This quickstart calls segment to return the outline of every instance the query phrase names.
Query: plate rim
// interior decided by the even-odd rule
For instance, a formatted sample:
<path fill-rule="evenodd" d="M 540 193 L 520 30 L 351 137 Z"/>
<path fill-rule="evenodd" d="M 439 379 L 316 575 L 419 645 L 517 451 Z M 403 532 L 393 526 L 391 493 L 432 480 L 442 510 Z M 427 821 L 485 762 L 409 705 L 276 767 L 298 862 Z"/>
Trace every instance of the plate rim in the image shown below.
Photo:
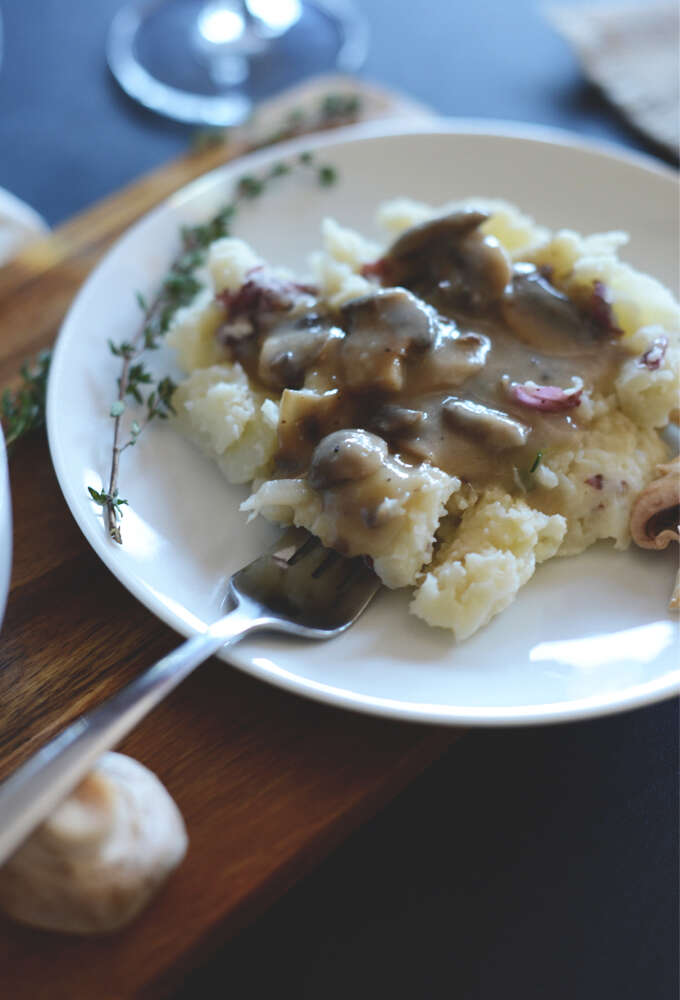
<path fill-rule="evenodd" d="M 680 177 L 672 168 L 647 154 L 605 141 L 588 139 L 562 128 L 523 122 L 480 118 L 443 118 L 434 120 L 390 119 L 361 123 L 268 146 L 218 166 L 186 184 L 132 223 L 110 246 L 77 291 L 62 322 L 53 348 L 52 371 L 58 371 L 65 343 L 64 333 L 79 301 L 117 247 L 166 210 L 193 199 L 201 189 L 213 187 L 217 181 L 274 159 L 291 157 L 307 149 L 318 150 L 355 141 L 413 135 L 475 135 L 534 142 L 571 149 L 631 165 L 677 185 Z M 628 687 L 614 697 L 605 694 L 525 707 L 504 706 L 489 708 L 409 702 L 357 693 L 292 673 L 282 667 L 231 660 L 229 648 L 218 654 L 228 665 L 293 694 L 351 711 L 398 720 L 439 725 L 489 727 L 564 723 L 608 715 L 651 704 L 680 695 L 680 670 Z M 48 381 L 46 404 L 46 426 L 51 462 L 64 499 L 81 533 L 109 571 L 157 618 L 186 638 L 204 630 L 190 625 L 160 600 L 146 582 L 118 567 L 117 555 L 97 516 L 84 522 L 77 513 L 75 492 L 71 490 L 55 427 L 57 403 L 55 377 Z"/>

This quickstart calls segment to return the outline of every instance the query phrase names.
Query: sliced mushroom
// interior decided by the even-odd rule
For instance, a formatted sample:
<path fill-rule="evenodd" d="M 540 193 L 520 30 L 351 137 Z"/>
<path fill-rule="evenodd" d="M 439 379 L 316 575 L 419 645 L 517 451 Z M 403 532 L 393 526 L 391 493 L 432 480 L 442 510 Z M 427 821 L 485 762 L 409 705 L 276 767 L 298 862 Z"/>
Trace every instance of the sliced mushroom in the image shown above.
<path fill-rule="evenodd" d="M 259 354 L 258 338 L 303 303 L 312 303 L 312 297 L 316 291 L 313 287 L 282 278 L 262 266 L 257 266 L 248 272 L 247 279 L 237 291 L 223 291 L 217 298 L 226 308 L 226 319 L 216 333 L 217 341 L 229 352 L 231 359 L 242 364 L 250 374 L 256 375 Z"/>
<path fill-rule="evenodd" d="M 409 230 L 397 239 L 384 258 L 383 267 L 392 283 L 404 285 L 422 294 L 428 292 L 434 294 L 437 304 L 475 309 L 485 308 L 499 299 L 512 277 L 510 261 L 505 251 L 494 237 L 484 235 L 478 227 L 489 218 L 485 213 L 473 210 L 464 210 L 428 221 Z"/>
<path fill-rule="evenodd" d="M 560 357 L 567 357 L 582 353 L 584 345 L 593 344 L 601 337 L 593 323 L 588 321 L 574 302 L 552 285 L 545 275 L 530 265 L 518 265 L 512 283 L 507 289 L 502 300 L 502 315 L 518 340 L 541 352 Z"/>
<path fill-rule="evenodd" d="M 636 544 L 643 548 L 663 550 L 673 541 L 680 542 L 680 456 L 670 462 L 657 467 L 660 476 L 647 486 L 636 500 L 631 513 L 630 528 L 632 537 Z M 672 608 L 680 608 L 680 573 L 670 602 Z"/>
<path fill-rule="evenodd" d="M 340 354 L 344 384 L 354 391 L 370 391 L 398 392 L 403 386 L 402 360 L 424 353 L 435 342 L 439 328 L 439 321 L 435 311 L 404 288 L 391 288 L 351 302 L 342 308 L 340 322 L 346 333 Z"/>
<path fill-rule="evenodd" d="M 460 240 L 474 231 L 489 218 L 488 214 L 474 209 L 466 209 L 425 221 L 410 228 L 401 234 L 389 248 L 388 257 L 394 262 L 407 260 L 414 255 L 418 255 L 431 249 L 434 243 L 449 244 Z"/>
<path fill-rule="evenodd" d="M 394 404 L 387 404 L 380 407 L 369 416 L 368 420 L 371 430 L 388 440 L 397 439 L 415 433 L 426 418 L 426 414 L 422 410 L 414 409 Z"/>
<path fill-rule="evenodd" d="M 444 415 L 448 424 L 457 431 L 481 438 L 491 450 L 502 450 L 525 445 L 531 429 L 502 411 L 493 409 L 468 399 L 449 398 L 443 402 Z"/>
<path fill-rule="evenodd" d="M 297 389 L 303 385 L 306 372 L 320 357 L 331 340 L 338 340 L 344 338 L 344 333 L 328 321 L 314 314 L 310 314 L 300 319 L 281 324 L 264 340 L 260 353 L 258 367 L 258 375 L 263 384 L 274 389 L 292 388 Z"/>
<path fill-rule="evenodd" d="M 314 451 L 308 474 L 308 481 L 313 488 L 319 490 L 328 489 L 352 481 L 364 479 L 376 472 L 387 458 L 388 451 L 386 442 L 376 435 L 360 429 L 349 429 L 335 432 L 322 439 Z"/>
<path fill-rule="evenodd" d="M 427 352 L 419 363 L 416 372 L 411 372 L 411 384 L 418 386 L 424 391 L 441 388 L 446 389 L 459 385 L 484 367 L 491 348 L 491 339 L 483 334 L 471 332 L 460 333 L 454 325 L 446 326 L 442 325 L 433 349 Z"/>
<path fill-rule="evenodd" d="M 277 455 L 277 465 L 280 470 L 290 475 L 302 473 L 309 464 L 314 449 L 320 440 L 334 430 L 343 427 L 343 412 L 342 399 L 338 389 L 322 393 L 317 393 L 310 390 L 284 390 L 280 404 L 278 430 L 279 449 Z"/>
<path fill-rule="evenodd" d="M 187 837 L 182 817 L 170 795 L 155 775 L 135 760 L 117 753 L 106 753 L 80 785 L 60 805 L 47 821 L 25 842 L 0 871 L 0 906 L 12 917 L 24 923 L 51 930 L 85 934 L 115 931 L 134 919 L 186 853 Z"/>

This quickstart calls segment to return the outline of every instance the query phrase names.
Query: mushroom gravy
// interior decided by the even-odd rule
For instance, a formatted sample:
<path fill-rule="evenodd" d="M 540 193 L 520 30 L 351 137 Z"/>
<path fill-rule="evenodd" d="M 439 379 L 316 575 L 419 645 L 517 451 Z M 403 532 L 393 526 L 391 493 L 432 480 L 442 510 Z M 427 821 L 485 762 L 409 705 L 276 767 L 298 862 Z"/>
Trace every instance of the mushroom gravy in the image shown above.
<path fill-rule="evenodd" d="M 391 455 L 408 466 L 426 461 L 478 488 L 494 484 L 514 493 L 535 465 L 537 455 L 579 432 L 579 408 L 583 391 L 607 394 L 627 353 L 620 343 L 602 288 L 594 289 L 592 301 L 574 302 L 551 284 L 549 275 L 528 264 L 512 264 L 499 243 L 479 230 L 487 215 L 465 210 L 414 227 L 398 238 L 382 259 L 364 269 L 384 286 L 333 311 L 317 306 L 310 288 L 256 273 L 242 290 L 224 300 L 228 316 L 218 335 L 233 361 L 239 361 L 253 380 L 281 396 L 277 466 L 281 476 L 307 475 L 311 486 L 323 490 L 370 477 Z"/>

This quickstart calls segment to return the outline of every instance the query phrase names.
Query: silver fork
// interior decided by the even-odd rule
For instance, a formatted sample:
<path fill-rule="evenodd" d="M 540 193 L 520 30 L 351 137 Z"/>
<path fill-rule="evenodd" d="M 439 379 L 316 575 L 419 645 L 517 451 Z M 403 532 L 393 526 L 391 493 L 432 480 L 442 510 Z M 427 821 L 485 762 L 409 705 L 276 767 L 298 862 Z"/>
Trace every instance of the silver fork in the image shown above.
<path fill-rule="evenodd" d="M 362 558 L 350 559 L 328 549 L 302 529 L 291 529 L 280 538 L 272 549 L 230 577 L 228 592 L 231 610 L 201 634 L 190 638 L 92 711 L 81 716 L 19 767 L 0 787 L 0 861 L 1 865 L 85 775 L 97 758 L 127 735 L 159 702 L 208 657 L 255 630 L 272 630 L 315 639 L 330 639 L 347 629 L 365 610 L 381 583 Z"/>

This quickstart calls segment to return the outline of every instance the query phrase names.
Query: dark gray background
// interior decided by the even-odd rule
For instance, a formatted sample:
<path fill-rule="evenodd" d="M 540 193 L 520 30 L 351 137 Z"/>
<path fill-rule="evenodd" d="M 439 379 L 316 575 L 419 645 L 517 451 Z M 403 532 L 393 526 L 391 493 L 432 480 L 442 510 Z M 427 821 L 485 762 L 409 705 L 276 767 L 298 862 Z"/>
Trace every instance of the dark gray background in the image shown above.
<path fill-rule="evenodd" d="M 473 732 L 261 919 L 184 985 L 183 997 L 257 997 L 266 995 L 327 1000 L 370 997 L 553 1000 L 675 1000 L 678 993 L 678 703 L 670 702 L 619 717 L 549 728 Z M 5 52 L 0 74 L 0 184 L 29 202 L 53 224 L 187 148 L 192 132 L 140 110 L 120 93 L 105 69 L 103 50 L 106 28 L 118 4 L 115 0 L 0 0 L 5 29 Z M 653 147 L 626 126 L 583 80 L 570 49 L 551 31 L 533 0 L 414 3 L 410 0 L 363 0 L 373 37 L 365 75 L 405 90 L 443 113 L 540 122 L 654 153 Z"/>

